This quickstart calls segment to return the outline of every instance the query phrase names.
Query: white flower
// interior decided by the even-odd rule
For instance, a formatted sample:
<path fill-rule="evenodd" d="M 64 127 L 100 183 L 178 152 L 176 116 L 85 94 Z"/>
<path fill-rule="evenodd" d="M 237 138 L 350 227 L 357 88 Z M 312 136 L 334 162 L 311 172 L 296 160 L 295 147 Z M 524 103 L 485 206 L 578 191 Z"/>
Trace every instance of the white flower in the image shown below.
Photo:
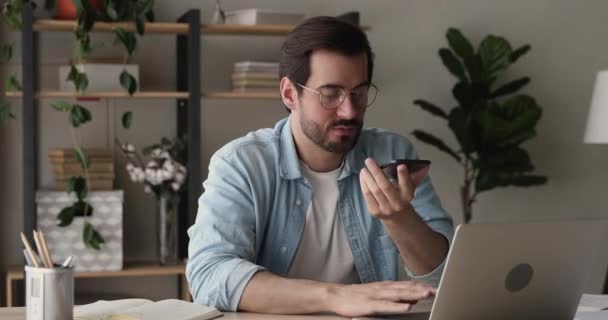
<path fill-rule="evenodd" d="M 178 171 L 175 176 L 175 178 L 176 182 L 181 183 L 185 180 L 185 174 L 181 172 Z"/>
<path fill-rule="evenodd" d="M 170 154 L 166 151 L 164 151 L 160 154 L 160 158 L 167 159 L 171 159 L 171 158 Z"/>
<path fill-rule="evenodd" d="M 138 182 L 137 179 L 137 175 L 133 172 L 129 172 L 129 175 L 132 182 Z"/>
<path fill-rule="evenodd" d="M 130 153 L 134 153 L 135 151 L 135 146 L 132 144 L 128 143 L 127 142 L 125 150 L 129 152 Z"/>
<path fill-rule="evenodd" d="M 162 154 L 162 149 L 158 148 L 156 148 L 152 150 L 151 155 L 154 158 L 160 158 L 161 152 Z"/>
<path fill-rule="evenodd" d="M 180 189 L 181 185 L 180 183 L 174 182 L 171 185 L 171 186 L 174 191 L 178 191 Z"/>
<path fill-rule="evenodd" d="M 144 188 L 144 192 L 146 193 L 150 193 L 152 192 L 152 188 L 148 185 L 145 185 Z"/>
<path fill-rule="evenodd" d="M 126 164 L 126 169 L 129 171 L 131 171 L 136 167 L 131 163 L 130 162 Z"/>

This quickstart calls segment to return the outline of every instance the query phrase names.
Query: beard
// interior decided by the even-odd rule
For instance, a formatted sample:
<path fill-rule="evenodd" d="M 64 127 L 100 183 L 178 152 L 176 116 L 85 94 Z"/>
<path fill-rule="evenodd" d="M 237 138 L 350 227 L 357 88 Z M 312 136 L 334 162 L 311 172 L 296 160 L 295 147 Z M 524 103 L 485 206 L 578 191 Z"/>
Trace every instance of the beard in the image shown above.
<path fill-rule="evenodd" d="M 337 120 L 333 122 L 325 129 L 320 125 L 312 120 L 301 118 L 300 125 L 305 136 L 306 136 L 315 144 L 328 152 L 337 153 L 345 153 L 351 150 L 356 143 L 360 135 L 362 127 L 362 123 L 356 120 Z M 329 138 L 329 133 L 335 126 L 351 126 L 357 128 L 354 136 L 341 135 L 338 141 L 331 141 Z"/>

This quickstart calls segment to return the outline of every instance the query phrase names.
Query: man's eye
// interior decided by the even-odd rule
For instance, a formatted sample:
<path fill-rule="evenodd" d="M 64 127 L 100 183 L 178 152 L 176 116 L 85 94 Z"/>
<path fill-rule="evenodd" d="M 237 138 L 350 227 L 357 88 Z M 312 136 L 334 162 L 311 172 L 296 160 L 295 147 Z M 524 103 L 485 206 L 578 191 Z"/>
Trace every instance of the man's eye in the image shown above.
<path fill-rule="evenodd" d="M 321 90 L 321 94 L 329 98 L 336 98 L 341 96 L 341 94 L 340 90 L 336 89 L 333 89 L 328 88 Z"/>

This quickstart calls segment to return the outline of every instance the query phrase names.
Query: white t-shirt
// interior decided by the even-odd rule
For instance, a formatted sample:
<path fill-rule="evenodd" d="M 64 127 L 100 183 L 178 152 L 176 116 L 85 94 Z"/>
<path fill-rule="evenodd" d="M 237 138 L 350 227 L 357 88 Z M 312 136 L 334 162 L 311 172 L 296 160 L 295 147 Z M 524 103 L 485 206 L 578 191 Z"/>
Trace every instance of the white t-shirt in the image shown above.
<path fill-rule="evenodd" d="M 330 172 L 322 173 L 313 171 L 301 161 L 300 165 L 303 176 L 310 182 L 313 192 L 311 202 L 307 210 L 304 230 L 293 260 L 288 273 L 288 277 L 313 280 L 330 283 L 353 284 L 360 282 L 354 263 L 353 257 L 338 211 L 338 205 L 339 193 L 337 179 L 341 173 L 342 167 Z"/>

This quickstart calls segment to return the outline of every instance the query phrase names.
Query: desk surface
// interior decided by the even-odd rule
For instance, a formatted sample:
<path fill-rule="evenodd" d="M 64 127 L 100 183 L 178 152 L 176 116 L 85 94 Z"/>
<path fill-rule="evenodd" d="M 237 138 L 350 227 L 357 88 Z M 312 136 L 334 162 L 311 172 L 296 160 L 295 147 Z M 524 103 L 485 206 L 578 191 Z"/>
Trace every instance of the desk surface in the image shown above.
<path fill-rule="evenodd" d="M 224 316 L 217 319 L 222 320 L 310 320 L 314 319 L 329 320 L 339 320 L 352 319 L 338 316 L 326 315 L 272 315 L 266 314 L 244 313 L 224 313 Z M 16 307 L 14 308 L 0 308 L 0 320 L 25 320 L 25 307 Z M 428 319 L 428 313 L 417 313 L 401 317 L 399 318 L 406 320 L 417 320 Z M 358 319 L 375 319 L 373 318 L 355 318 Z"/>

